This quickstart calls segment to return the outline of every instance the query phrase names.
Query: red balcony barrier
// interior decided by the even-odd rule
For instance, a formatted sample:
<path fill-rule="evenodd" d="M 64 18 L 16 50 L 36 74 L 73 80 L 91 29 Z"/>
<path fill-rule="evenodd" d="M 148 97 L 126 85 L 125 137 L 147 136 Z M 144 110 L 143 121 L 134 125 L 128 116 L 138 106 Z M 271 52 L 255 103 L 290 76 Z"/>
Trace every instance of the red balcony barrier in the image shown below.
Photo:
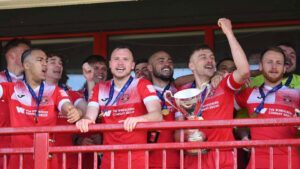
<path fill-rule="evenodd" d="M 183 149 L 199 149 L 198 158 L 198 164 L 201 164 L 201 156 L 200 149 L 216 149 L 216 153 L 219 154 L 219 148 L 233 148 L 235 152 L 234 157 L 235 164 L 234 168 L 237 169 L 237 155 L 236 157 L 237 148 L 248 147 L 252 148 L 252 155 L 255 156 L 255 147 L 270 147 L 270 166 L 273 167 L 273 147 L 282 146 L 288 147 L 288 154 L 289 168 L 291 168 L 291 146 L 300 146 L 300 139 L 263 140 L 238 141 L 216 142 L 194 142 L 166 143 L 119 145 L 75 146 L 49 146 L 49 133 L 63 133 L 80 132 L 75 126 L 69 126 L 37 127 L 7 128 L 1 128 L 0 134 L 34 134 L 34 146 L 30 148 L 0 148 L 0 155 L 4 155 L 4 164 L 3 168 L 7 169 L 7 155 L 12 154 L 20 154 L 21 162 L 24 154 L 34 154 L 35 157 L 39 157 L 39 160 L 35 160 L 34 165 L 34 169 L 47 169 L 47 161 L 50 153 L 63 153 L 63 162 L 65 168 L 66 158 L 66 153 L 74 152 L 78 152 L 78 168 L 81 169 L 81 152 L 94 152 L 94 169 L 97 169 L 97 152 L 110 151 L 113 158 L 114 151 L 124 150 L 128 151 L 129 169 L 131 165 L 130 156 L 132 150 L 145 150 L 146 156 L 145 164 L 147 169 L 149 166 L 149 150 L 163 150 L 164 154 L 163 161 L 163 168 L 166 168 L 166 149 L 180 149 L 180 168 L 183 169 Z M 194 128 L 212 128 L 256 126 L 300 126 L 300 117 L 295 118 L 285 118 L 263 119 L 242 119 L 226 120 L 204 121 L 188 121 L 160 122 L 139 123 L 134 130 L 144 130 L 181 129 L 181 137 L 183 141 L 183 129 Z M 90 126 L 90 131 L 118 131 L 123 130 L 122 124 L 97 124 Z M 218 164 L 218 159 L 216 159 L 216 164 Z M 255 168 L 254 164 L 251 168 Z"/>

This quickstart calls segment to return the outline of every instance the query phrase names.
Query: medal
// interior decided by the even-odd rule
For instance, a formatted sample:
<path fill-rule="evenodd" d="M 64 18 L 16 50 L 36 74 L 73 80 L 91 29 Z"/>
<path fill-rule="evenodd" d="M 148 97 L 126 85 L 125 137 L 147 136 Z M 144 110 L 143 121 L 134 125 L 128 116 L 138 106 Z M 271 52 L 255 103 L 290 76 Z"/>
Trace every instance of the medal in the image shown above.
<path fill-rule="evenodd" d="M 258 113 L 255 113 L 255 112 L 251 114 L 252 119 L 253 118 L 257 118 L 258 117 Z"/>
<path fill-rule="evenodd" d="M 205 119 L 201 116 L 198 116 L 198 120 L 203 120 Z"/>
<path fill-rule="evenodd" d="M 162 109 L 162 114 L 166 116 L 167 115 L 169 114 L 169 110 L 167 109 Z"/>
<path fill-rule="evenodd" d="M 35 117 L 34 119 L 35 123 L 38 123 L 38 120 L 36 116 Z"/>

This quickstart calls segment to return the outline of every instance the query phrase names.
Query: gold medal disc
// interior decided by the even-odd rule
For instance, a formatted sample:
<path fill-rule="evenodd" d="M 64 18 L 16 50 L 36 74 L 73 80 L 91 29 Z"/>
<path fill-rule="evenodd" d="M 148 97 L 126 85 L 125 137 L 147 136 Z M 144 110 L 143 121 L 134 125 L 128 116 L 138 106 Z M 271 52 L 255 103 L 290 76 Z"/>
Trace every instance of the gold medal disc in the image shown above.
<path fill-rule="evenodd" d="M 166 116 L 167 115 L 169 114 L 169 110 L 167 109 L 162 109 L 162 114 Z"/>

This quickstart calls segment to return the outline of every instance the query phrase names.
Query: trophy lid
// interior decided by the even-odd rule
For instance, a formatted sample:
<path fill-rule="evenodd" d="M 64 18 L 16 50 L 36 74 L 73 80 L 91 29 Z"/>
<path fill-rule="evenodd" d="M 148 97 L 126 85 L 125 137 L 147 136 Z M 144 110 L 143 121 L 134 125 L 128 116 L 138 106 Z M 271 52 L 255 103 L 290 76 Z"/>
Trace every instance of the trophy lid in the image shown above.
<path fill-rule="evenodd" d="M 202 91 L 200 89 L 194 88 L 188 88 L 190 89 L 186 89 L 176 92 L 174 95 L 174 97 L 178 99 L 184 99 L 193 97 L 199 95 Z"/>

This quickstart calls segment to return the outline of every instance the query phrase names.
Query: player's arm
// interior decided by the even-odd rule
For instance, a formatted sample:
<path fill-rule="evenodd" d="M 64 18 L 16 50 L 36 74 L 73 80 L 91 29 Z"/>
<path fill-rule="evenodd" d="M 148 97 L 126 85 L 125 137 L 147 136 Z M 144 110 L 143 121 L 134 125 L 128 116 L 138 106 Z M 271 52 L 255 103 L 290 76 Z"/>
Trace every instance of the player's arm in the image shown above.
<path fill-rule="evenodd" d="M 68 119 L 69 124 L 70 123 L 73 123 L 77 121 L 81 118 L 83 114 L 81 110 L 76 108 L 71 102 L 67 102 L 63 103 L 63 104 L 61 108 L 62 113 L 66 115 L 67 115 Z"/>
<path fill-rule="evenodd" d="M 242 83 L 250 76 L 250 68 L 248 63 L 247 58 L 242 48 L 237 40 L 234 35 L 232 29 L 231 21 L 228 19 L 224 18 L 220 18 L 218 21 L 218 25 L 219 25 L 226 36 L 228 40 L 231 50 L 234 62 L 237 68 L 233 73 L 233 77 L 236 82 L 241 84 Z"/>
<path fill-rule="evenodd" d="M 147 114 L 136 117 L 131 117 L 127 118 L 123 121 L 119 121 L 122 122 L 123 122 L 124 128 L 126 131 L 131 132 L 135 127 L 138 122 L 142 122 L 157 121 L 162 121 L 161 106 L 160 102 L 157 97 L 157 99 L 146 101 L 148 102 L 144 102 L 145 105 L 148 113 Z"/>
<path fill-rule="evenodd" d="M 193 82 L 195 79 L 193 74 L 189 75 L 181 76 L 177 78 L 173 81 L 173 82 L 176 87 L 180 87 L 190 82 Z"/>

